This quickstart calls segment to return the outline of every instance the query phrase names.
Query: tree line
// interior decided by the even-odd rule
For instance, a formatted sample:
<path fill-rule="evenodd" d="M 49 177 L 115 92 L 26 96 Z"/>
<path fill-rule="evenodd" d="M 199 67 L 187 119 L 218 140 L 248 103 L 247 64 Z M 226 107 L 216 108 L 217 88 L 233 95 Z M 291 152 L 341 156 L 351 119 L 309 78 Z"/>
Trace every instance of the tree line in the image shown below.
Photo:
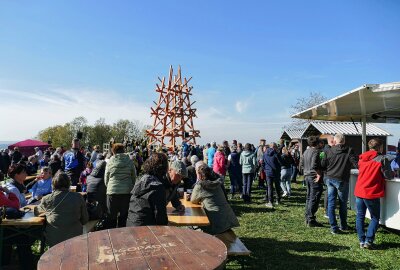
<path fill-rule="evenodd" d="M 52 146 L 55 147 L 64 146 L 68 148 L 70 145 L 72 140 L 76 137 L 78 132 L 82 133 L 81 144 L 83 146 L 91 146 L 98 145 L 102 148 L 104 143 L 109 143 L 112 138 L 116 142 L 123 142 L 127 140 L 130 142 L 143 142 L 146 138 L 146 131 L 149 127 L 137 120 L 132 121 L 124 119 L 119 120 L 111 125 L 106 123 L 104 118 L 101 118 L 95 121 L 94 125 L 89 125 L 87 119 L 82 116 L 74 118 L 71 122 L 69 122 L 62 125 L 51 126 L 40 131 L 37 136 L 38 139 L 44 142 L 51 142 Z"/>

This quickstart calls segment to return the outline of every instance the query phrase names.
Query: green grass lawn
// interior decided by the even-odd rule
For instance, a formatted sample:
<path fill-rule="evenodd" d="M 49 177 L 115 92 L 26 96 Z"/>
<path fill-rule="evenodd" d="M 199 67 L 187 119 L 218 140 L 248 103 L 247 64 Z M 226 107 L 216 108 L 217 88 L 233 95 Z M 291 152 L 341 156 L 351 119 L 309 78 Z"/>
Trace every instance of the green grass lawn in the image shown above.
<path fill-rule="evenodd" d="M 323 206 L 317 211 L 317 220 L 323 224 L 324 228 L 307 228 L 304 223 L 304 210 L 306 190 L 301 184 L 293 184 L 292 198 L 284 199 L 281 204 L 272 210 L 266 208 L 262 200 L 266 191 L 253 189 L 253 203 L 245 204 L 239 198 L 230 200 L 233 209 L 239 219 L 241 227 L 233 229 L 253 255 L 245 261 L 246 269 L 400 269 L 400 233 L 391 231 L 383 227 L 379 228 L 376 237 L 376 250 L 370 250 L 360 249 L 358 239 L 355 230 L 347 234 L 331 235 L 328 219 L 324 218 Z M 349 209 L 348 216 L 348 225 L 355 229 L 355 212 Z M 227 269 L 241 269 L 237 260 L 228 262 Z M 252 186 L 256 188 L 256 183 Z"/>

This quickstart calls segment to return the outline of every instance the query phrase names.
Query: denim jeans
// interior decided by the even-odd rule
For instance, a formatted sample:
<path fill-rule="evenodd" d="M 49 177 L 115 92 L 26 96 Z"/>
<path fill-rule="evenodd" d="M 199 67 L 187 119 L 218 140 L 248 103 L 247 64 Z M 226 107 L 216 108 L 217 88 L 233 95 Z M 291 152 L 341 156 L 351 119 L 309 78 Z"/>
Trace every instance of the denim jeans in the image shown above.
<path fill-rule="evenodd" d="M 297 166 L 293 164 L 292 167 L 292 171 L 291 180 L 292 182 L 296 182 L 297 175 L 299 171 Z"/>
<path fill-rule="evenodd" d="M 366 242 L 373 243 L 375 236 L 377 230 L 379 225 L 380 211 L 380 198 L 374 199 L 365 199 L 357 197 L 356 198 L 357 213 L 356 218 L 356 226 L 358 237 L 361 244 Z M 365 216 L 367 208 L 370 211 L 371 220 L 367 230 L 366 235 L 364 230 Z"/>
<path fill-rule="evenodd" d="M 338 179 L 328 178 L 327 176 L 326 182 L 328 189 L 328 213 L 331 230 L 336 231 L 339 229 L 337 223 L 335 210 L 336 208 L 336 197 L 340 198 L 339 199 L 339 205 L 340 227 L 343 229 L 347 229 L 347 205 L 349 190 L 349 181 L 346 181 Z"/>
<path fill-rule="evenodd" d="M 250 201 L 251 197 L 251 188 L 254 176 L 254 174 L 252 173 L 243 173 L 243 199 L 246 201 Z"/>
<path fill-rule="evenodd" d="M 271 202 L 272 204 L 273 200 L 273 186 L 272 181 L 273 183 L 273 178 L 267 176 L 266 179 L 266 193 L 265 197 L 267 202 Z"/>
<path fill-rule="evenodd" d="M 273 197 L 274 189 L 275 189 L 277 196 L 277 201 L 280 202 L 281 196 L 280 178 L 279 176 L 273 177 L 267 176 L 266 179 L 266 201 L 269 202 L 273 203 L 274 201 L 274 195 Z"/>
<path fill-rule="evenodd" d="M 316 182 L 314 182 L 315 177 L 309 176 L 305 176 L 305 182 L 307 189 L 306 201 L 305 212 L 305 217 L 308 224 L 310 221 L 314 221 L 316 220 L 315 213 L 317 212 L 323 188 L 323 183 L 322 181 Z"/>
<path fill-rule="evenodd" d="M 281 181 L 280 185 L 283 191 L 287 193 L 287 195 L 291 196 L 291 182 L 292 168 L 281 169 Z"/>
<path fill-rule="evenodd" d="M 242 193 L 243 182 L 242 179 L 242 174 L 237 172 L 229 172 L 230 183 L 231 183 L 230 189 L 230 193 L 233 194 L 238 191 L 240 193 Z"/>

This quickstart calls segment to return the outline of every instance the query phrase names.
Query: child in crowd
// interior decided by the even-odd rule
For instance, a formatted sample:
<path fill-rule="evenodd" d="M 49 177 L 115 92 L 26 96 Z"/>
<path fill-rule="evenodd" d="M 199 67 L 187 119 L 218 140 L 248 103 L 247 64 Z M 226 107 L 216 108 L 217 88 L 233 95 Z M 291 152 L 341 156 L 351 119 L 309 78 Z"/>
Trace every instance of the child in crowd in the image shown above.
<path fill-rule="evenodd" d="M 80 176 L 79 183 L 81 184 L 82 192 L 86 192 L 86 186 L 87 186 L 86 182 L 87 176 L 89 176 L 91 173 L 93 169 L 93 165 L 91 161 L 87 162 L 86 169 L 82 172 Z"/>

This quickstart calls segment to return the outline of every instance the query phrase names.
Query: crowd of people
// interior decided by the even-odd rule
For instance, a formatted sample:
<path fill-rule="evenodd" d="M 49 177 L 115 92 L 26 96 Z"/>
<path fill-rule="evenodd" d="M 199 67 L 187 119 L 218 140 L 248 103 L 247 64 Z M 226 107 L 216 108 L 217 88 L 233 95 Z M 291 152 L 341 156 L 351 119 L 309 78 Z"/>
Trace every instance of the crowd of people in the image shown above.
<path fill-rule="evenodd" d="M 171 203 L 176 210 L 182 212 L 186 209 L 180 200 L 178 189 L 182 188 L 191 194 L 192 203 L 202 203 L 211 225 L 198 228 L 210 234 L 219 234 L 240 225 L 228 201 L 239 198 L 246 203 L 252 203 L 253 181 L 258 180 L 257 188 L 265 190 L 265 207 L 272 208 L 281 203 L 282 198 L 291 199 L 291 183 L 296 182 L 299 171 L 303 172 L 307 193 L 305 201 L 305 222 L 308 227 L 318 227 L 322 225 L 315 219 L 323 190 L 326 185 L 325 209 L 333 235 L 349 230 L 347 222 L 347 202 L 349 194 L 349 180 L 351 168 L 359 168 L 360 172 L 355 191 L 357 198 L 357 231 L 361 248 L 371 248 L 379 222 L 379 198 L 384 196 L 384 178 L 391 178 L 390 164 L 382 153 L 382 143 L 377 139 L 372 139 L 368 144 L 370 150 L 360 155 L 359 162 L 351 147 L 347 146 L 343 134 L 328 137 L 326 146 L 318 137 L 310 136 L 307 141 L 309 145 L 301 156 L 298 144 L 287 146 L 284 142 L 267 144 L 263 138 L 257 147 L 248 143 L 243 145 L 235 140 L 230 144 L 225 140 L 220 146 L 213 142 L 201 147 L 184 142 L 180 148 L 170 150 L 161 148 L 138 148 L 128 154 L 123 144 L 113 143 L 111 151 L 101 153 L 99 145 L 89 149 L 82 148 L 78 139 L 72 141 L 71 149 L 50 148 L 43 152 L 38 147 L 33 155 L 25 158 L 16 147 L 10 154 L 7 150 L 2 151 L 0 157 L 0 168 L 2 177 L 8 176 L 10 180 L 0 188 L 0 206 L 15 209 L 19 209 L 31 203 L 36 203 L 35 215 L 44 215 L 46 219 L 45 235 L 46 243 L 51 246 L 82 233 L 83 226 L 90 219 L 100 219 L 99 229 L 105 229 L 129 226 L 168 225 L 167 204 Z M 3 258 L 7 257 L 11 245 L 15 244 L 22 259 L 29 266 L 30 245 L 35 240 L 16 237 L 7 241 L 8 247 L 3 252 Z M 366 233 L 363 231 L 366 208 L 370 211 L 372 220 Z M 25 186 L 25 177 L 39 170 L 39 174 L 34 181 Z M 71 186 L 76 186 L 77 191 L 86 191 L 86 202 L 80 193 L 70 192 Z M 335 210 L 338 197 L 340 224 L 337 223 Z M 225 191 L 225 175 L 229 175 L 230 189 Z M 25 196 L 28 191 L 33 195 L 28 201 Z M 5 234 L 12 234 L 6 230 Z"/>
<path fill-rule="evenodd" d="M 305 219 L 306 225 L 310 227 L 322 227 L 322 224 L 316 220 L 316 213 L 318 209 L 324 185 L 327 187 L 325 208 L 326 214 L 329 220 L 331 233 L 335 235 L 351 231 L 347 222 L 347 206 L 349 194 L 349 181 L 351 168 L 359 168 L 359 173 L 355 188 L 354 194 L 356 197 L 357 213 L 356 220 L 356 229 L 360 245 L 360 248 L 372 249 L 379 223 L 380 213 L 380 198 L 384 197 L 385 189 L 385 179 L 391 179 L 394 175 L 387 157 L 383 154 L 383 144 L 381 140 L 376 138 L 369 141 L 368 144 L 369 151 L 364 152 L 357 158 L 354 154 L 353 149 L 345 144 L 345 137 L 339 133 L 334 136 L 328 136 L 327 140 L 328 144 L 324 146 L 321 142 L 318 137 L 312 136 L 307 139 L 309 147 L 304 151 L 300 166 L 304 171 L 304 177 L 307 188 Z M 366 233 L 364 229 L 365 216 L 367 208 L 371 216 L 371 221 Z M 339 212 L 340 224 L 338 225 L 335 211 L 337 198 L 339 205 Z"/>

